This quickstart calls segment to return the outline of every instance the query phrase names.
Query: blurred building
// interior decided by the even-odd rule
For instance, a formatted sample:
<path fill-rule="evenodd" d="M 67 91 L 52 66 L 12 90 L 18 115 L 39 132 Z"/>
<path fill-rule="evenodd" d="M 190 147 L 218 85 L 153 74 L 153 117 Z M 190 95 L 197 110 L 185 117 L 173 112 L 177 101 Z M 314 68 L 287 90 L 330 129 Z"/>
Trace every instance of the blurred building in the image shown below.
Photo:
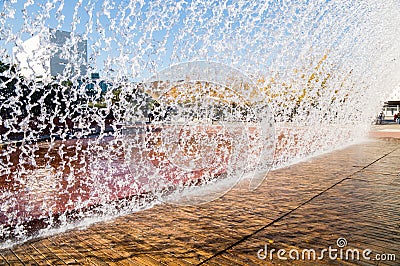
<path fill-rule="evenodd" d="M 36 79 L 40 78 L 44 80 L 50 80 L 57 77 L 64 78 L 78 77 L 86 75 L 87 69 L 87 40 L 83 40 L 81 36 L 73 34 L 70 32 L 52 29 L 47 29 L 36 36 L 34 36 L 17 46 L 13 48 L 13 61 L 20 69 L 20 74 L 28 78 Z"/>
<path fill-rule="evenodd" d="M 394 119 L 394 115 L 399 113 L 400 111 L 400 86 L 398 86 L 394 92 L 390 96 L 388 101 L 384 103 L 383 110 L 383 112 L 385 116 L 385 120 L 390 120 Z"/>

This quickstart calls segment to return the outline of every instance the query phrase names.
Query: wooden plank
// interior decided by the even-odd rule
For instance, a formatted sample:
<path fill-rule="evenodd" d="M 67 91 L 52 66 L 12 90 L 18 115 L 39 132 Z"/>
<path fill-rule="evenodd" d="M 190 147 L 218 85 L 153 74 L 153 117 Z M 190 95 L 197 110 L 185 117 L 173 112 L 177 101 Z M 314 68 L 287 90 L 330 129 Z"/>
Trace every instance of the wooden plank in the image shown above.
<path fill-rule="evenodd" d="M 1 254 L 7 264 L 12 265 L 24 265 L 21 261 L 12 251 L 13 250 L 8 249 L 3 251 L 2 250 Z"/>

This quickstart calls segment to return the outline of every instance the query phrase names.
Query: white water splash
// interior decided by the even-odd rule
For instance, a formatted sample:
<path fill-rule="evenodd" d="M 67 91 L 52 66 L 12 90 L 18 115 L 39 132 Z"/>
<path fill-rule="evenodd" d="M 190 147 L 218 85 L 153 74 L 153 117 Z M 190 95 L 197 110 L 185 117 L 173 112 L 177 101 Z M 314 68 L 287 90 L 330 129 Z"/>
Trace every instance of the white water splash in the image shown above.
<path fill-rule="evenodd" d="M 277 168 L 337 148 L 357 140 L 367 132 L 368 126 L 379 110 L 382 102 L 399 82 L 399 3 L 395 1 L 195 1 L 60 1 L 3 1 L 0 16 L 0 112 L 1 147 L 0 164 L 0 237 L 3 247 L 35 237 L 35 232 L 47 233 L 68 228 L 88 219 L 92 221 L 135 211 L 165 200 L 179 204 L 206 202 L 223 194 L 252 170 L 250 187 L 254 189 L 262 182 L 270 166 Z M 198 80 L 186 77 L 197 73 Z M 262 118 L 272 115 L 274 121 Z M 215 185 L 220 178 L 223 185 Z"/>

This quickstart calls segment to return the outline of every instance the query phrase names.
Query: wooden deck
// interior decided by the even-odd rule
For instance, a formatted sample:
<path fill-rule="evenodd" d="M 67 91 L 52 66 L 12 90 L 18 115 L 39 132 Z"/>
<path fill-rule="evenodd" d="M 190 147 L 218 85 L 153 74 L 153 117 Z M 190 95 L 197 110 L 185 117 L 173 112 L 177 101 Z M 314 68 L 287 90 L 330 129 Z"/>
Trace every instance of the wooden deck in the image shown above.
<path fill-rule="evenodd" d="M 271 172 L 260 188 L 255 191 L 248 191 L 246 184 L 242 184 L 219 199 L 203 205 L 190 207 L 179 207 L 165 204 L 156 206 L 150 209 L 92 225 L 87 228 L 73 230 L 49 237 L 28 242 L 6 250 L 0 250 L 0 265 L 62 265 L 66 264 L 107 265 L 305 265 L 343 265 L 350 264 L 373 265 L 400 265 L 400 140 L 392 139 L 376 139 L 371 141 L 312 159 L 289 167 Z M 323 260 L 279 260 L 275 252 L 272 260 L 258 258 L 257 253 L 267 245 L 269 249 L 301 250 L 306 249 L 321 250 L 330 246 L 336 247 L 337 238 L 346 238 L 348 248 L 372 249 L 371 258 L 376 254 L 395 254 L 397 261 L 355 260 L 330 260 L 327 255 Z"/>

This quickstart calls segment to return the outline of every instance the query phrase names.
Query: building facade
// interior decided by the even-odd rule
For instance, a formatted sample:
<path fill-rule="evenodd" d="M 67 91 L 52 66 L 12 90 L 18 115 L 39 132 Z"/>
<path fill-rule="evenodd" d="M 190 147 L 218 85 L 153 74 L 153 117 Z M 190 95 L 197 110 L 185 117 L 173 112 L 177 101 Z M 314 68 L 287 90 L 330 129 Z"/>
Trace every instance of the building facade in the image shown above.
<path fill-rule="evenodd" d="M 400 100 L 396 101 L 391 101 L 385 102 L 385 104 L 383 108 L 383 112 L 385 116 L 384 120 L 390 120 L 394 119 L 394 115 L 399 113 L 400 111 Z"/>
<path fill-rule="evenodd" d="M 400 111 L 400 86 L 398 86 L 394 92 L 390 96 L 388 101 L 384 103 L 383 110 L 384 116 L 385 114 L 385 120 L 390 120 L 394 119 L 394 115 L 399 113 Z"/>
<path fill-rule="evenodd" d="M 66 79 L 73 77 L 86 75 L 87 69 L 87 41 L 78 36 L 66 31 L 47 29 L 46 30 L 30 38 L 21 44 L 13 48 L 13 60 L 20 70 L 20 74 L 27 78 L 34 79 L 50 80 L 55 78 Z"/>

